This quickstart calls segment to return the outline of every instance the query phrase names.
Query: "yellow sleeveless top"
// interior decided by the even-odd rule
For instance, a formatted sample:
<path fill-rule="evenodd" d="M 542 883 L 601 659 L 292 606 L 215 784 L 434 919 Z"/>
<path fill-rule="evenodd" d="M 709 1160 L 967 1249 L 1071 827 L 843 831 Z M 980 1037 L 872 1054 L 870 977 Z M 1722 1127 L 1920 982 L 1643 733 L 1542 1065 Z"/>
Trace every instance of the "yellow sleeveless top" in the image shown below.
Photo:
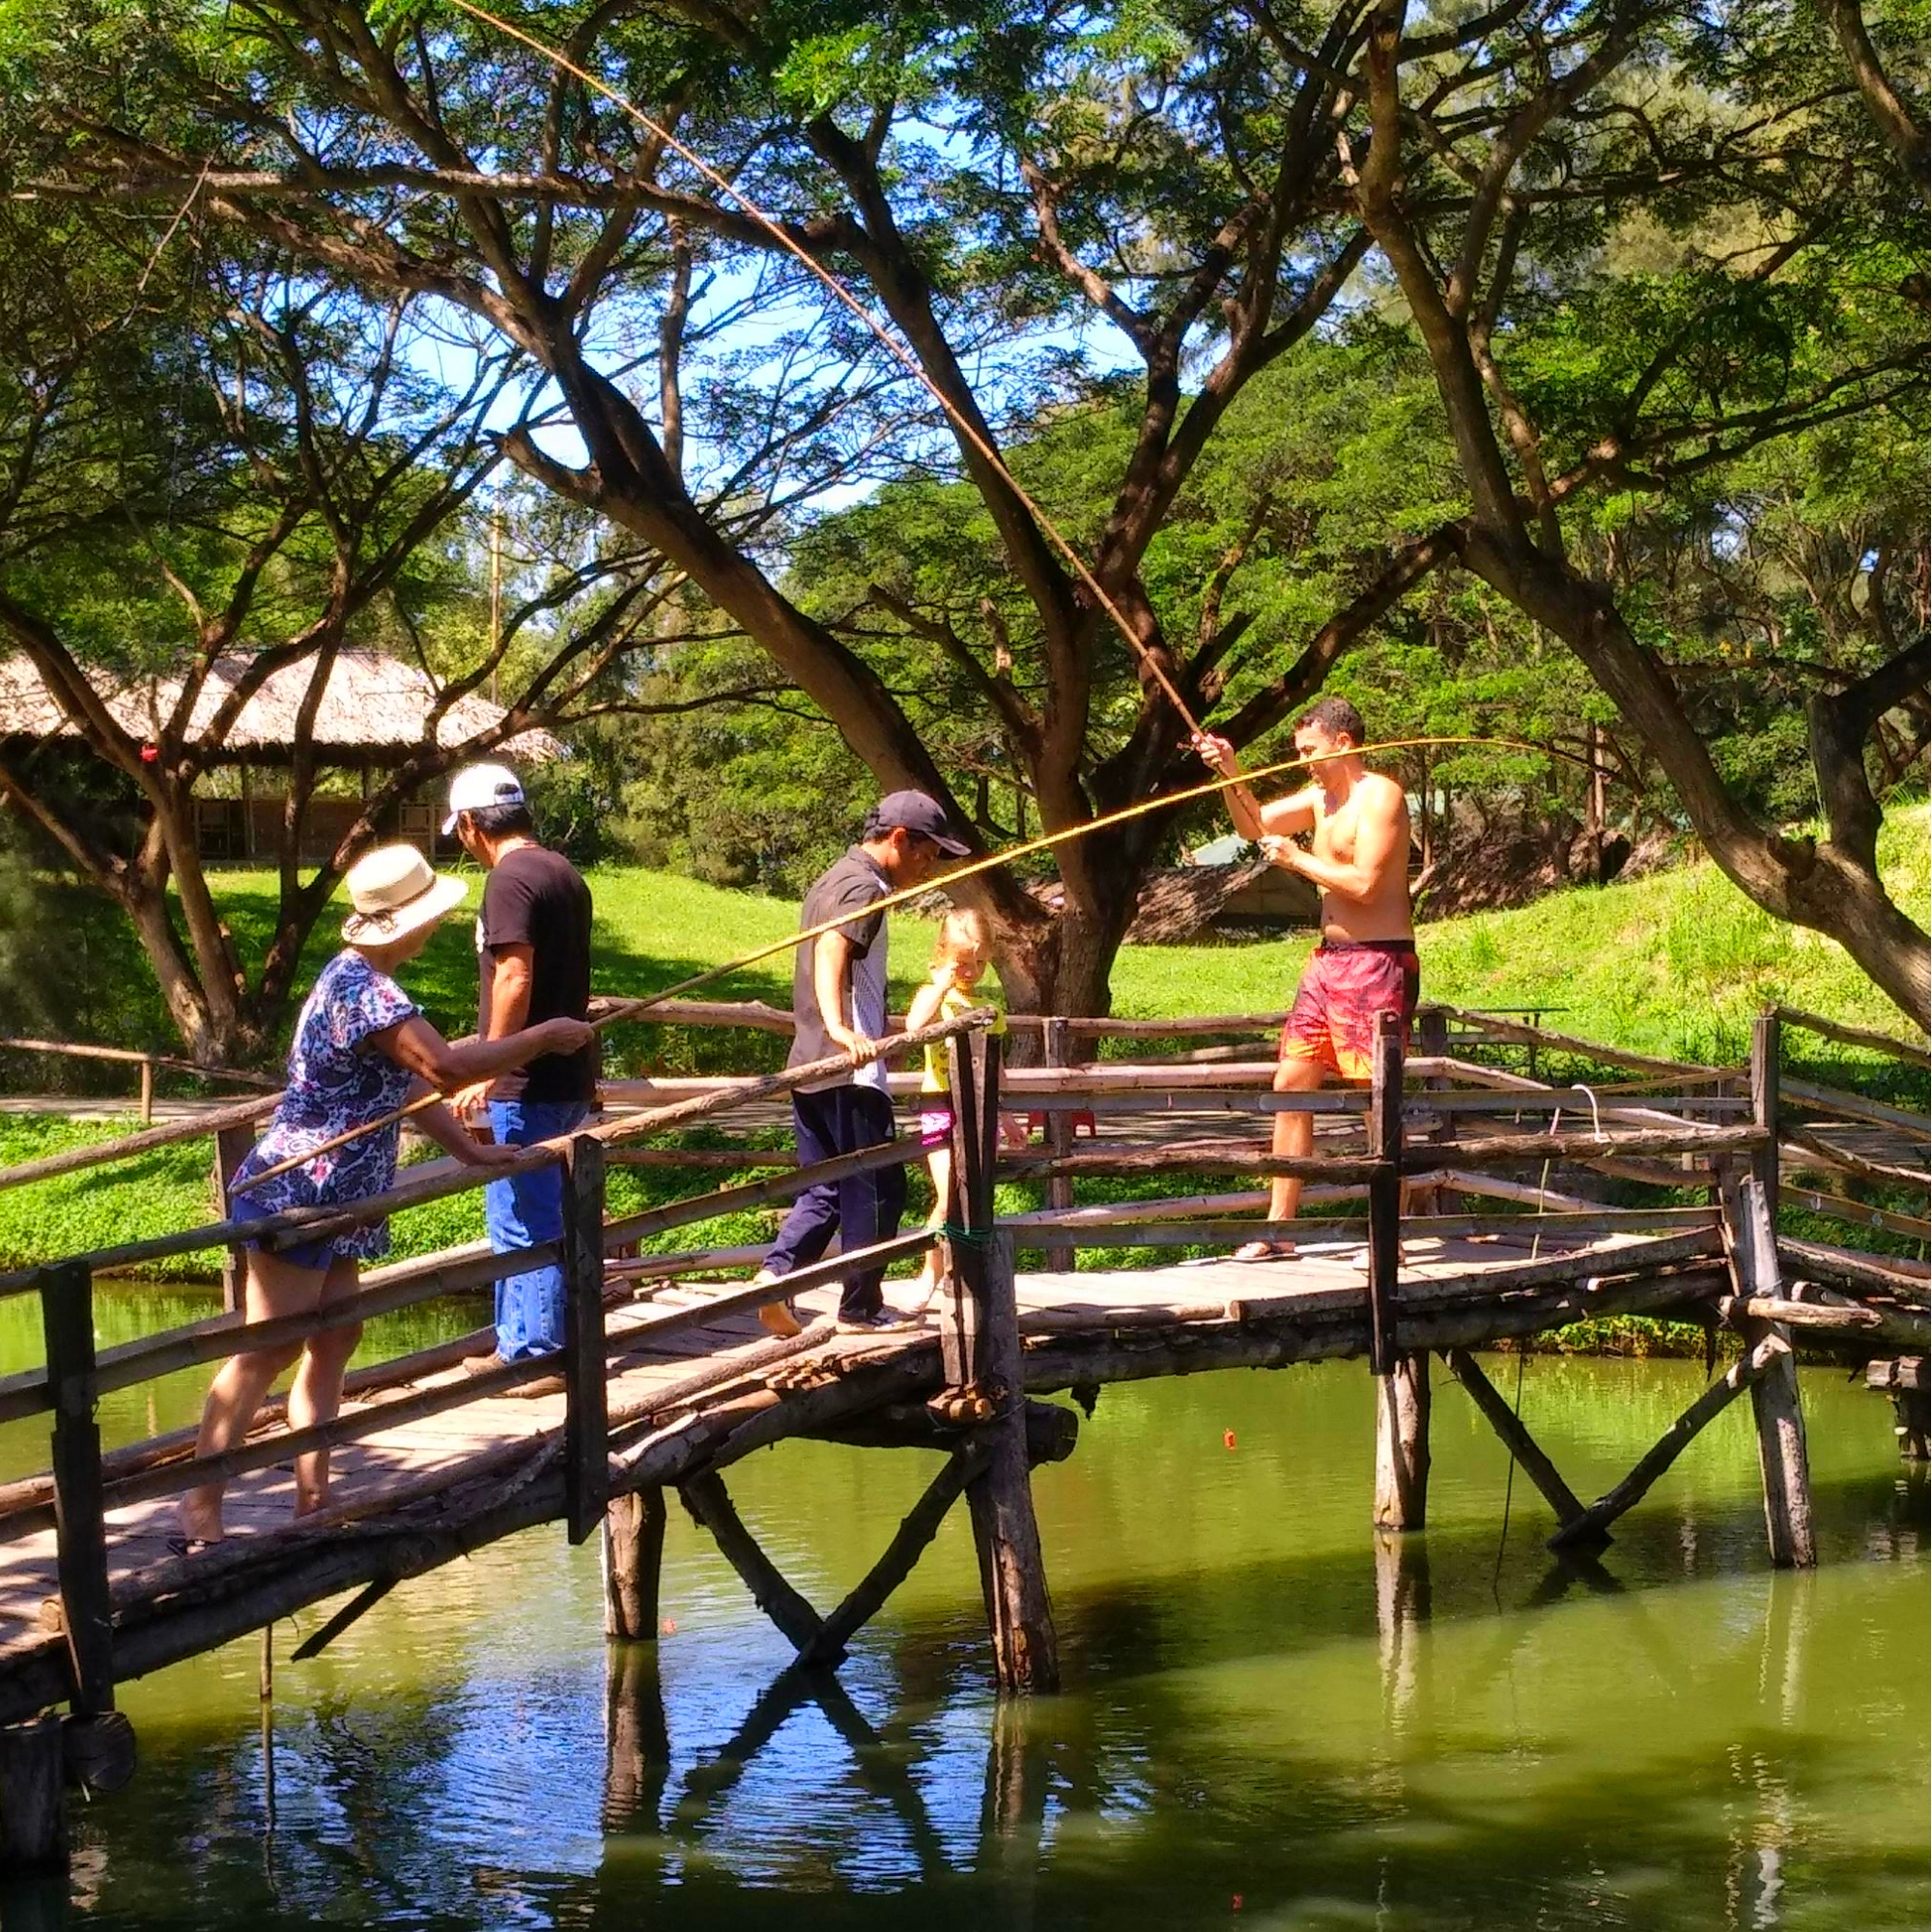
<path fill-rule="evenodd" d="M 929 1043 L 923 1048 L 923 1067 L 921 1088 L 922 1094 L 944 1094 L 950 1092 L 950 1077 L 947 1062 L 947 1041 Z M 992 1002 L 979 992 L 968 994 L 952 984 L 942 997 L 934 1022 L 950 1020 Z M 1005 1014 L 998 1012 L 988 1032 L 996 1037 L 1003 1037 L 1008 1031 Z"/>

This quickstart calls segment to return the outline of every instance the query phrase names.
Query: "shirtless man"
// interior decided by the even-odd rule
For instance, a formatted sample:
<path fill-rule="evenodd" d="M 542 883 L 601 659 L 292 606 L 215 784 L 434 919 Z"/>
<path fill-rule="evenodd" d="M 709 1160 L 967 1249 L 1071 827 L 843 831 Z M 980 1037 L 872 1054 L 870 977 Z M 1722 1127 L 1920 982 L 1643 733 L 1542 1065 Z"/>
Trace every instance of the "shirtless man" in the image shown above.
<path fill-rule="evenodd" d="M 1406 797 L 1397 781 L 1368 770 L 1353 750 L 1366 742 L 1365 724 L 1353 705 L 1337 696 L 1320 699 L 1297 722 L 1293 735 L 1296 753 L 1315 760 L 1313 782 L 1263 807 L 1244 784 L 1227 791 L 1233 823 L 1244 838 L 1257 842 L 1275 865 L 1307 878 L 1321 891 L 1321 941 L 1309 961 L 1280 1038 L 1276 1092 L 1315 1092 L 1330 1071 L 1347 1081 L 1370 1080 L 1377 1013 L 1399 1012 L 1406 1043 L 1420 986 L 1406 871 L 1410 830 Z M 1272 1147 L 1277 1155 L 1308 1155 L 1313 1148 L 1313 1116 L 1303 1111 L 1276 1114 Z M 1194 744 L 1209 767 L 1231 778 L 1240 769 L 1229 742 L 1204 733 Z M 1278 1176 L 1271 1183 L 1270 1220 L 1293 1219 L 1303 1182 Z M 1255 1240 L 1236 1250 L 1237 1261 L 1265 1261 L 1293 1255 L 1293 1242 Z M 1307 850 L 1293 842 L 1294 835 L 1313 830 Z"/>

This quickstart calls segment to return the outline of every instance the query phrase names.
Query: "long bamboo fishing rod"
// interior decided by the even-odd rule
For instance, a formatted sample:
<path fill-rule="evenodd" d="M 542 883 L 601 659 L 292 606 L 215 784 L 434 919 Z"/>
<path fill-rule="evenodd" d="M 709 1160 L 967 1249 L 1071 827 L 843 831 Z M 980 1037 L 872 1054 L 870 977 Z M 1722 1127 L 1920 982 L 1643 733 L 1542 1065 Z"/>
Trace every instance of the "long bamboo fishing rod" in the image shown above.
<path fill-rule="evenodd" d="M 1368 757 L 1384 752 L 1450 745 L 1499 746 L 1585 764 L 1589 761 L 1570 753 L 1513 738 L 1438 735 L 1302 754 L 1249 771 L 1221 776 L 1179 791 L 1159 794 L 1083 822 L 980 858 L 934 878 L 894 892 L 810 927 L 803 928 L 724 963 L 703 970 L 651 996 L 624 1003 L 591 1022 L 593 1032 L 635 1019 L 656 1007 L 852 923 L 896 908 L 929 893 L 941 891 L 1019 859 L 1067 843 L 1112 826 L 1293 771 L 1350 757 Z M 357 1139 L 405 1121 L 444 1099 L 440 1092 L 432 1092 L 388 1114 L 331 1138 L 305 1152 L 270 1167 L 229 1189 L 231 1196 L 242 1194 Z"/>

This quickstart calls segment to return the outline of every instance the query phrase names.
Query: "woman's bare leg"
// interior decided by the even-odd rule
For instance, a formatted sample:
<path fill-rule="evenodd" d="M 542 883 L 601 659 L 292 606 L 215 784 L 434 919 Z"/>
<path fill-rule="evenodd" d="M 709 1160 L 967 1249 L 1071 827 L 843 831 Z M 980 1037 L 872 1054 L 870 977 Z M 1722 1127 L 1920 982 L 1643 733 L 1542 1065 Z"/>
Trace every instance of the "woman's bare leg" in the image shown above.
<path fill-rule="evenodd" d="M 303 1429 L 333 1420 L 339 1410 L 347 1365 L 361 1336 L 360 1322 L 330 1328 L 309 1339 L 289 1396 L 289 1421 L 292 1429 Z M 303 1453 L 296 1461 L 297 1496 L 295 1514 L 298 1518 L 323 1508 L 328 1496 L 330 1450 L 324 1448 Z M 360 1274 L 355 1260 L 338 1256 L 326 1275 L 319 1305 L 325 1308 L 355 1294 Z"/>
<path fill-rule="evenodd" d="M 298 1344 L 236 1354 L 217 1373 L 207 1396 L 196 1443 L 197 1456 L 220 1455 L 243 1439 L 272 1382 L 301 1351 Z M 323 1270 L 302 1268 L 270 1254 L 252 1249 L 247 1253 L 243 1317 L 251 1322 L 304 1313 L 318 1305 L 327 1277 Z M 185 1492 L 178 1511 L 183 1534 L 192 1540 L 220 1540 L 223 1483 L 213 1483 Z"/>

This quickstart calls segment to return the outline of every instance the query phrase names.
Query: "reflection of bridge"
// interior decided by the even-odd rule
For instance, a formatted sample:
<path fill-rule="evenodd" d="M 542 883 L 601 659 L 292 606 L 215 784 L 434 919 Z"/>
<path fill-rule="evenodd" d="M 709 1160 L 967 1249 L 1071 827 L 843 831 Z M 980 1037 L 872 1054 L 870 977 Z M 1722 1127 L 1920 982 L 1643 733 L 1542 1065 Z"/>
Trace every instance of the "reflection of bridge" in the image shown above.
<path fill-rule="evenodd" d="M 493 1281 L 504 1264 L 468 1249 L 369 1272 L 355 1302 L 323 1315 L 247 1326 L 233 1313 L 97 1352 L 90 1306 L 95 1272 L 252 1236 L 272 1244 L 364 1221 L 478 1184 L 469 1174 L 415 1169 L 383 1201 L 192 1231 L 0 1279 L 42 1298 L 48 1365 L 0 1381 L 0 1420 L 52 1412 L 51 1469 L 0 1491 L 0 1824 L 16 1859 L 48 1856 L 57 1837 L 61 1772 L 108 1788 L 132 1762 L 114 1686 L 310 1605 L 353 1592 L 296 1652 L 313 1656 L 397 1585 L 502 1536 L 560 1517 L 576 1541 L 605 1523 L 610 1630 L 623 1639 L 652 1636 L 666 1491 L 676 1489 L 810 1670 L 833 1663 L 913 1567 L 958 1496 L 972 1514 L 998 1682 L 1014 1690 L 1056 1682 L 1056 1645 L 1028 1470 L 1072 1452 L 1077 1415 L 1037 1397 L 1151 1377 L 1363 1354 L 1378 1379 L 1376 1520 L 1389 1535 L 1422 1526 L 1428 1494 L 1429 1353 L 1442 1354 L 1557 1517 L 1552 1542 L 1582 1564 L 1700 1429 L 1738 1394 L 1752 1394 L 1774 1562 L 1813 1561 L 1806 1459 L 1792 1335 L 1859 1359 L 1926 1348 L 1925 1268 L 1775 1233 L 1784 1169 L 1832 1173 L 1834 1188 L 1803 1193 L 1852 1217 L 1914 1221 L 1850 1191 L 1903 1184 L 1901 1110 L 1778 1081 L 1776 1021 L 1762 1021 L 1747 1074 L 1638 1061 L 1615 1087 L 1553 1087 L 1470 1060 L 1438 1009 L 1406 1069 L 1393 1031 L 1383 1033 L 1371 1092 L 1275 1096 L 1254 1061 L 1068 1064 L 1065 1026 L 1048 1027 L 1049 1065 L 1006 1072 L 1005 1103 L 1047 1117 L 1046 1146 L 1001 1158 L 994 1130 L 1003 1092 L 998 1053 L 971 1020 L 947 1027 L 957 1103 L 946 1288 L 921 1326 L 881 1334 L 837 1335 L 829 1311 L 851 1256 L 790 1278 L 810 1318 L 804 1335 L 775 1342 L 754 1321 L 773 1290 L 710 1279 L 747 1259 L 738 1248 L 640 1256 L 674 1231 L 785 1201 L 812 1181 L 883 1164 L 891 1149 L 744 1181 L 632 1214 L 606 1212 L 605 1172 L 625 1164 L 764 1165 L 757 1152 L 640 1146 L 693 1122 L 736 1120 L 813 1070 L 725 1083 L 627 1114 L 526 1158 L 565 1163 L 571 1225 L 542 1255 L 564 1265 L 570 1332 L 562 1359 L 467 1373 L 478 1335 L 360 1371 L 335 1422 L 297 1433 L 275 1416 L 225 1457 L 198 1460 L 185 1435 L 102 1453 L 92 1411 L 101 1392 Z M 1683 1314 L 1736 1332 L 1741 1351 L 1623 1483 L 1591 1504 L 1576 1496 L 1468 1351 L 1594 1316 Z M 736 1515 L 724 1473 L 751 1451 L 793 1436 L 946 1450 L 949 1458 L 867 1577 L 835 1608 L 814 1607 L 784 1578 Z M 1300 1221 L 1293 1260 L 1020 1273 L 1015 1249 L 1217 1249 L 1269 1232 L 1251 1192 L 1077 1205 L 1078 1178 L 1263 1177 L 1304 1177 L 1309 1206 L 1351 1217 Z M 174 1496 L 217 1475 L 230 1481 L 227 1543 L 185 1557 L 167 1554 Z M 327 1516 L 289 1526 L 292 1457 L 327 1442 L 338 1467 Z M 1230 1126 L 1290 1107 L 1317 1115 L 1317 1152 L 1278 1158 Z M 1047 1207 L 996 1218 L 997 1178 L 1047 1182 Z M 917 1257 L 935 1239 L 922 1230 L 869 1251 L 872 1262 Z M 1606 1174 L 1653 1204 L 1610 1206 L 1594 1197 Z M 1407 1572 L 1393 1542 L 1386 1590 L 1399 1606 Z M 1067 1122 L 1085 1112 L 1100 1131 L 1076 1148 Z M 1845 1125 L 1885 1140 L 1848 1148 Z"/>

